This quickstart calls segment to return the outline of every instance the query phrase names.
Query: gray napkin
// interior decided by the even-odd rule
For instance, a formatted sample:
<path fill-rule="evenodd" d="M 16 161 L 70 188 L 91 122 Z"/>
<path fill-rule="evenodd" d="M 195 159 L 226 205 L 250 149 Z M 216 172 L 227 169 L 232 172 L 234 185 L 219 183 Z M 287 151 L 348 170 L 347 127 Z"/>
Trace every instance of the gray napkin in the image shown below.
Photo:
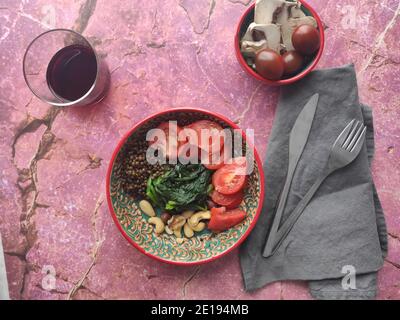
<path fill-rule="evenodd" d="M 359 103 L 355 71 L 352 65 L 339 68 L 314 71 L 302 80 L 292 85 L 283 87 L 268 145 L 267 157 L 264 166 L 266 184 L 264 206 L 255 228 L 240 249 L 240 259 L 246 290 L 254 290 L 274 281 L 287 280 L 309 280 L 310 293 L 317 299 L 364 299 L 376 297 L 376 271 L 382 267 L 384 258 L 387 253 L 387 235 L 384 215 L 373 182 L 370 171 L 370 165 L 374 151 L 372 114 L 369 108 Z M 274 255 L 268 258 L 261 256 L 271 224 L 280 191 L 283 187 L 288 163 L 288 145 L 290 131 L 298 115 L 308 100 L 315 93 L 319 93 L 319 102 L 307 144 L 296 170 L 281 223 L 287 218 L 317 178 L 324 168 L 332 145 L 339 134 L 352 119 L 362 120 L 368 127 L 366 142 L 357 159 L 350 165 L 337 171 L 327 178 Z"/>

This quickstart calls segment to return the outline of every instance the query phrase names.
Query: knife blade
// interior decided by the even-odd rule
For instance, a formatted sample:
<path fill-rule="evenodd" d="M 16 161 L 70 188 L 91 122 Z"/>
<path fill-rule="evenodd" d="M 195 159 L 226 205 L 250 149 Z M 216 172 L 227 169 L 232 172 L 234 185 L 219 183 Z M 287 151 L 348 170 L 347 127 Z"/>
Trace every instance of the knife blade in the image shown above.
<path fill-rule="evenodd" d="M 275 242 L 276 236 L 281 220 L 295 170 L 307 142 L 312 125 L 319 99 L 319 94 L 315 93 L 308 101 L 298 116 L 290 133 L 289 144 L 289 163 L 285 182 L 279 201 L 274 218 L 273 223 L 264 247 L 263 256 L 268 257 L 272 255 Z"/>

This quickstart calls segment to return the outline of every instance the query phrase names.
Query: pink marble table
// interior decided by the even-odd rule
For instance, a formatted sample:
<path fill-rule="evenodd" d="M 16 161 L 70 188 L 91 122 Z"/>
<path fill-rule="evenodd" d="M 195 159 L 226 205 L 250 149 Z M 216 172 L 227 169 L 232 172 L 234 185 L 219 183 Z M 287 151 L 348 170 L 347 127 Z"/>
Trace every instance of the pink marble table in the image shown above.
<path fill-rule="evenodd" d="M 0 0 L 0 123 L 1 129 L 0 228 L 3 238 L 11 297 L 15 299 L 156 299 L 310 299 L 306 284 L 299 282 L 275 283 L 253 293 L 246 293 L 243 288 L 237 251 L 207 265 L 186 268 L 161 264 L 141 254 L 127 243 L 111 220 L 105 200 L 104 178 L 111 153 L 119 137 L 137 122 L 152 113 L 172 107 L 187 106 L 215 110 L 239 121 L 243 128 L 255 128 L 256 144 L 260 153 L 264 156 L 277 102 L 278 89 L 265 86 L 247 76 L 237 63 L 233 48 L 233 37 L 237 21 L 251 0 L 98 0 L 57 1 L 35 0 Z M 400 31 L 400 0 L 310 0 L 310 4 L 319 12 L 326 26 L 326 49 L 318 67 L 338 66 L 353 62 L 358 72 L 360 100 L 373 107 L 376 133 L 376 155 L 373 167 L 373 173 L 386 215 L 389 233 L 390 253 L 379 275 L 379 299 L 400 299 L 400 95 Z M 94 106 L 56 111 L 33 96 L 23 81 L 22 60 L 24 50 L 31 39 L 50 27 L 72 28 L 86 35 L 106 59 L 112 73 L 111 91 L 105 101 Z M 55 273 L 55 281 L 45 275 L 46 271 Z"/>

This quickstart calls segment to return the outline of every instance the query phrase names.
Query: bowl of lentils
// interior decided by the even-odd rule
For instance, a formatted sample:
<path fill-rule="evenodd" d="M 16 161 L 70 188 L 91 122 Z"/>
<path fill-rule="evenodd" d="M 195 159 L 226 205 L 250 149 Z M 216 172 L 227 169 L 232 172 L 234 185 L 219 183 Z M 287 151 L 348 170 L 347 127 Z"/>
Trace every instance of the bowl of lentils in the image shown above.
<path fill-rule="evenodd" d="M 125 134 L 118 143 L 112 155 L 107 174 L 106 189 L 107 199 L 110 213 L 118 229 L 128 242 L 141 252 L 159 261 L 180 265 L 202 264 L 216 259 L 232 251 L 247 237 L 257 221 L 262 206 L 264 191 L 264 178 L 261 161 L 256 150 L 245 135 L 235 123 L 223 116 L 206 110 L 187 108 L 175 108 L 154 114 L 141 121 Z M 188 128 L 197 129 L 201 126 L 212 127 L 213 130 L 226 130 L 241 134 L 241 151 L 231 157 L 229 163 L 221 161 L 205 164 L 201 162 L 196 164 L 161 162 L 149 161 L 148 150 L 157 143 L 149 141 L 149 131 L 156 128 L 171 133 L 171 129 L 165 125 L 174 122 L 178 131 Z M 232 176 L 233 169 L 248 168 L 251 163 L 252 170 L 242 176 Z M 228 184 L 224 184 L 225 179 L 231 179 Z"/>

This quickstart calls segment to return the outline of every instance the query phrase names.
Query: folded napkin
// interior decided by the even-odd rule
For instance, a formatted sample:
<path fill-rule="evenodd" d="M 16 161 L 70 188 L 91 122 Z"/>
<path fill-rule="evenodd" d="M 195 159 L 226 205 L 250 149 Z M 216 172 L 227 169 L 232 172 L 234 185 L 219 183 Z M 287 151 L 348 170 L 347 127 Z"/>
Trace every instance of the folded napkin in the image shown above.
<path fill-rule="evenodd" d="M 338 68 L 314 71 L 302 80 L 294 84 L 282 88 L 268 147 L 264 168 L 266 181 L 264 206 L 255 228 L 240 249 L 240 259 L 246 290 L 254 290 L 274 281 L 287 280 L 309 280 L 310 293 L 317 299 L 361 299 L 374 298 L 376 294 L 376 271 L 382 267 L 384 258 L 387 253 L 387 235 L 384 215 L 371 176 L 370 165 L 374 151 L 372 112 L 369 108 L 359 103 L 355 71 L 352 65 Z M 330 175 L 323 183 L 274 255 L 264 259 L 262 253 L 272 222 L 279 195 L 284 185 L 288 162 L 288 148 L 290 132 L 297 117 L 308 100 L 314 93 L 319 93 L 319 101 L 309 137 L 301 158 L 298 163 L 282 218 L 281 226 L 321 173 L 327 161 L 331 146 L 345 126 L 353 119 L 362 120 L 367 127 L 366 143 L 354 162 Z M 350 281 L 355 271 L 355 283 Z M 350 287 L 341 284 L 349 280 Z"/>

